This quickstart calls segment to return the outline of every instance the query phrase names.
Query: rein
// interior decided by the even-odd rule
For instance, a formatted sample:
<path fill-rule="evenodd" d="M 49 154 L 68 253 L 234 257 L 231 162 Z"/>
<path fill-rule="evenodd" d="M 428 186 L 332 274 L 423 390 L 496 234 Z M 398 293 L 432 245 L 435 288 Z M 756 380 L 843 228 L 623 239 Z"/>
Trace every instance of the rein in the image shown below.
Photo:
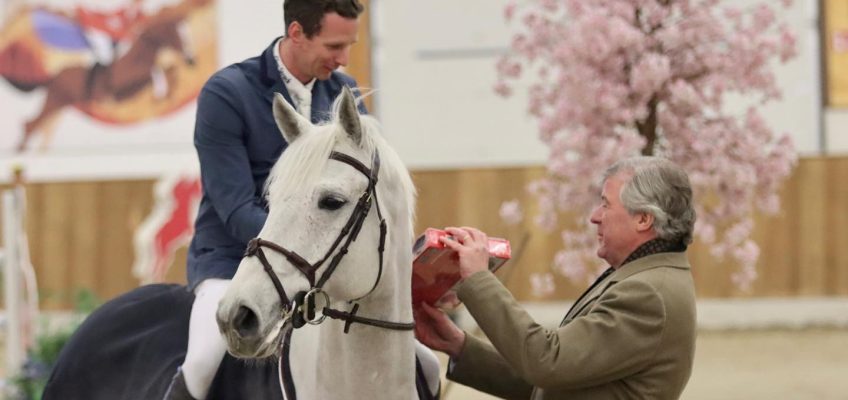
<path fill-rule="evenodd" d="M 359 198 L 355 207 L 348 220 L 331 246 L 320 260 L 311 264 L 295 252 L 277 244 L 257 237 L 249 241 L 244 257 L 256 256 L 271 280 L 280 298 L 283 309 L 284 326 L 286 320 L 290 319 L 295 330 L 307 324 L 319 325 L 326 317 L 345 321 L 344 332 L 348 334 L 351 323 L 358 323 L 385 329 L 406 331 L 414 329 L 414 322 L 406 323 L 380 320 L 356 315 L 360 305 L 356 302 L 350 312 L 329 308 L 329 297 L 323 287 L 348 251 L 349 246 L 356 240 L 363 224 L 370 211 L 372 204 L 376 206 L 377 216 L 380 222 L 380 236 L 378 248 L 379 266 L 377 278 L 369 291 L 364 295 L 350 302 L 355 302 L 369 295 L 375 290 L 382 276 L 385 243 L 387 232 L 386 222 L 381 213 L 377 196 L 376 187 L 380 164 L 379 153 L 375 151 L 372 161 L 372 168 L 369 168 L 351 156 L 333 151 L 328 158 L 347 164 L 361 172 L 368 178 L 368 186 Z M 293 299 L 289 298 L 266 256 L 263 247 L 281 254 L 306 277 L 310 285 L 310 290 L 298 292 Z M 323 296 L 325 305 L 319 318 L 315 318 L 315 296 Z M 329 263 L 326 269 L 316 281 L 316 272 L 329 259 Z"/>

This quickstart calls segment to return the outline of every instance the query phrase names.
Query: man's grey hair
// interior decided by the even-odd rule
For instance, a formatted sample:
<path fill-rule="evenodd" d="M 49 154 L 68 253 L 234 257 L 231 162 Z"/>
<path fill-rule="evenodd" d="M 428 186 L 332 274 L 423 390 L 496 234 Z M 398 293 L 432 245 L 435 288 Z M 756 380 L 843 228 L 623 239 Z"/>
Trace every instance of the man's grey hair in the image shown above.
<path fill-rule="evenodd" d="M 682 168 L 666 158 L 642 156 L 624 159 L 616 163 L 605 171 L 603 181 L 615 175 L 630 177 L 621 188 L 620 199 L 624 207 L 632 214 L 643 212 L 654 216 L 653 228 L 659 238 L 675 241 L 681 241 L 687 245 L 691 243 L 696 216 L 692 200 L 692 191 L 688 176 Z"/>

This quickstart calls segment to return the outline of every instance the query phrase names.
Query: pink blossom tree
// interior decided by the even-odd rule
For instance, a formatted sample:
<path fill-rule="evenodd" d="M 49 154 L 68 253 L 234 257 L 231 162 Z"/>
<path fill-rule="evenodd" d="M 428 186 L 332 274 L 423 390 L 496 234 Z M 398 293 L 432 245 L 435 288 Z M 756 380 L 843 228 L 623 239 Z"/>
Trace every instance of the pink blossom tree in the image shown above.
<path fill-rule="evenodd" d="M 757 110 L 764 103 L 781 98 L 772 67 L 796 56 L 795 39 L 786 25 L 778 22 L 771 2 L 740 9 L 736 2 L 713 0 L 526 0 L 510 3 L 504 12 L 509 21 L 521 21 L 508 53 L 496 64 L 499 78 L 494 90 L 507 97 L 516 85 L 529 81 L 529 113 L 539 121 L 539 137 L 549 148 L 546 177 L 531 183 L 529 189 L 540 203 L 536 223 L 553 231 L 564 215 L 573 218 L 579 228 L 562 232 L 563 248 L 555 255 L 554 270 L 573 280 L 587 279 L 597 270 L 595 230 L 588 226 L 587 213 L 598 203 L 600 173 L 618 159 L 638 154 L 666 156 L 688 170 L 698 201 L 696 235 L 717 258 L 732 257 L 740 266 L 730 279 L 740 288 L 747 288 L 755 278 L 759 248 L 751 238 L 754 208 L 773 214 L 779 210 L 778 188 L 797 161 L 789 136 L 775 136 Z M 728 94 L 748 100 L 744 113 L 727 109 Z M 508 202 L 502 209 L 502 215 L 515 221 L 516 205 Z M 536 276 L 538 282 L 550 281 Z M 783 0 L 783 8 L 792 2 Z"/>

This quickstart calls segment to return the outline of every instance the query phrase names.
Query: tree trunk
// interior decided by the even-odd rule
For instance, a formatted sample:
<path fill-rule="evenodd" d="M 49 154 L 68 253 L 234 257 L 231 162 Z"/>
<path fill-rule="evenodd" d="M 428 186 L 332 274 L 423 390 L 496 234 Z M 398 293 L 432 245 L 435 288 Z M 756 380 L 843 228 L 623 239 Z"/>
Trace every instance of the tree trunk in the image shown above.
<path fill-rule="evenodd" d="M 648 116 L 642 121 L 637 121 L 636 126 L 640 135 L 646 139 L 645 147 L 642 149 L 641 154 L 645 156 L 651 156 L 654 154 L 657 137 L 657 111 L 658 101 L 655 95 L 648 103 Z"/>

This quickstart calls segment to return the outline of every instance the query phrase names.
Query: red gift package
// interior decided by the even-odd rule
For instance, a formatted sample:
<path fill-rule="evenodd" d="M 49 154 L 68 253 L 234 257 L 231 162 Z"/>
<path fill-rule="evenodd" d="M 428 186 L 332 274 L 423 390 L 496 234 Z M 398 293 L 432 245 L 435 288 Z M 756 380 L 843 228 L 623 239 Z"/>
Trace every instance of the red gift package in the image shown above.
<path fill-rule="evenodd" d="M 435 305 L 460 279 L 459 263 L 458 256 L 455 251 L 446 247 L 439 238 L 451 236 L 445 231 L 428 227 L 422 235 L 418 237 L 413 247 L 413 258 L 412 292 L 413 304 L 424 302 Z M 511 250 L 509 241 L 505 239 L 489 237 L 488 241 L 489 259 L 489 270 L 494 272 L 511 257 Z"/>

